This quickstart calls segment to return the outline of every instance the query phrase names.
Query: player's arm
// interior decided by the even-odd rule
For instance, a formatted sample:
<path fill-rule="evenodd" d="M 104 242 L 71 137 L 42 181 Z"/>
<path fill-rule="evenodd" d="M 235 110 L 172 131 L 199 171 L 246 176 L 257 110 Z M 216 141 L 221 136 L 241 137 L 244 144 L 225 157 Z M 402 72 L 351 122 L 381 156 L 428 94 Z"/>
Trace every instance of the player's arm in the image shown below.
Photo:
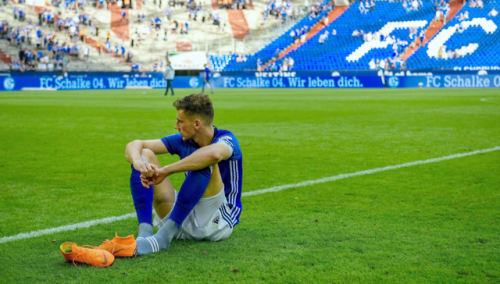
<path fill-rule="evenodd" d="M 143 149 L 148 149 L 152 151 L 157 155 L 167 153 L 169 152 L 163 142 L 159 139 L 157 140 L 135 140 L 127 144 L 125 151 L 125 157 L 128 162 L 132 164 L 136 170 L 147 176 L 153 176 L 154 170 L 150 164 L 143 161 L 141 155 Z"/>
<path fill-rule="evenodd" d="M 200 170 L 218 163 L 231 157 L 232 153 L 232 149 L 228 145 L 221 143 L 216 143 L 201 148 L 192 153 L 192 154 L 177 162 L 159 169 L 152 165 L 156 173 L 148 182 L 143 178 L 143 183 L 145 182 L 149 184 L 159 184 L 167 177 L 172 174 L 180 172 Z"/>

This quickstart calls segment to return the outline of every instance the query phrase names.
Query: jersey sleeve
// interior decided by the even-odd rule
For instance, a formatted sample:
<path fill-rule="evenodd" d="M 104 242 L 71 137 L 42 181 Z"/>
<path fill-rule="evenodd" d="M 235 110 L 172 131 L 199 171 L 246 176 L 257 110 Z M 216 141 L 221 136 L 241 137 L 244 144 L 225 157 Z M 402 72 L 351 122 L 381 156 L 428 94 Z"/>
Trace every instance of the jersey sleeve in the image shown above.
<path fill-rule="evenodd" d="M 176 134 L 170 135 L 161 139 L 170 154 L 172 155 L 176 154 L 180 156 L 181 155 L 181 151 L 183 148 L 183 144 L 184 142 L 180 133 Z"/>
<path fill-rule="evenodd" d="M 239 144 L 238 140 L 236 138 L 232 133 L 228 132 L 227 132 L 217 138 L 214 143 L 220 143 L 226 145 L 230 148 L 231 152 L 231 154 L 228 160 L 237 160 L 241 158 L 242 154 Z"/>

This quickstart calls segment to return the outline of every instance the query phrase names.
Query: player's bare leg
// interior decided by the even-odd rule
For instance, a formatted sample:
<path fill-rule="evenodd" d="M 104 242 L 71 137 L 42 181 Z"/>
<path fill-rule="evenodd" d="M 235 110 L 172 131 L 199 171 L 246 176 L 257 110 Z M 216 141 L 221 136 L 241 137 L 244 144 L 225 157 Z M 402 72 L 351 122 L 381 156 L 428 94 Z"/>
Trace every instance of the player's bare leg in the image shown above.
<path fill-rule="evenodd" d="M 163 219 L 172 209 L 174 205 L 175 201 L 175 190 L 171 182 L 167 176 L 164 181 L 157 185 L 153 185 L 153 207 L 160 218 Z M 156 155 L 151 150 L 147 149 L 143 149 L 141 154 L 148 162 L 157 166 L 161 169 L 161 165 Z"/>
<path fill-rule="evenodd" d="M 172 240 L 179 231 L 181 226 L 182 222 L 173 221 L 176 219 L 172 215 L 179 212 L 172 209 L 172 213 L 155 235 L 144 238 L 137 239 L 137 251 L 138 255 L 142 255 L 157 252 L 161 250 L 165 250 L 169 247 Z M 223 185 L 218 165 L 214 165 L 210 174 L 210 180 L 205 184 L 201 198 L 209 198 L 215 196 L 221 192 L 223 188 Z M 199 194 L 197 201 L 195 198 L 196 195 L 191 195 L 191 191 L 200 189 L 200 183 L 193 181 L 194 177 L 203 178 L 199 176 L 204 174 L 199 171 L 195 172 L 191 172 L 181 188 L 180 193 L 188 194 L 187 196 L 192 200 L 189 202 L 199 202 Z M 209 169 L 204 169 L 205 173 L 209 173 Z M 182 208 L 185 205 L 177 205 Z M 189 177 L 191 180 L 187 181 Z M 182 203 L 182 201 L 176 200 Z"/>

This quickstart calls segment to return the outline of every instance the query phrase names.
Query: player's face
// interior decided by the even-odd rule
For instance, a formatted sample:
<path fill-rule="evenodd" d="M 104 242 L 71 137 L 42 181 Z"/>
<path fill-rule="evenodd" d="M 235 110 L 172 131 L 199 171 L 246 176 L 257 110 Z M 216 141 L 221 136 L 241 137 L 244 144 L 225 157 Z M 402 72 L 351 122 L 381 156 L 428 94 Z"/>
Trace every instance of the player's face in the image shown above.
<path fill-rule="evenodd" d="M 179 132 L 182 136 L 184 141 L 186 141 L 193 138 L 196 134 L 195 121 L 186 115 L 185 114 L 183 110 L 178 110 L 177 119 L 176 126 L 175 124 L 175 129 L 179 131 Z"/>

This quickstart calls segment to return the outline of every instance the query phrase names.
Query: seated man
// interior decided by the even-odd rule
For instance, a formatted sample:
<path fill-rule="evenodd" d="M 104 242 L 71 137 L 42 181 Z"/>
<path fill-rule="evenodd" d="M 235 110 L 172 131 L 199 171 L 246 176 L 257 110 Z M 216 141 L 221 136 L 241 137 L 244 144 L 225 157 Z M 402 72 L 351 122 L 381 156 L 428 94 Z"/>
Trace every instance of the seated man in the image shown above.
<path fill-rule="evenodd" d="M 115 236 L 113 240 L 105 242 L 96 248 L 110 252 L 115 257 L 128 257 L 152 253 L 167 249 L 174 238 L 183 239 L 218 241 L 230 237 L 234 227 L 238 223 L 242 208 L 241 201 L 242 173 L 242 153 L 237 139 L 230 131 L 218 129 L 212 125 L 214 114 L 212 103 L 209 97 L 203 94 L 192 94 L 173 102 L 178 112 L 175 128 L 180 132 L 157 140 L 136 140 L 127 144 L 125 151 L 126 160 L 132 164 L 132 172 L 130 180 L 131 191 L 138 219 L 139 234 L 135 241 L 133 235 L 126 237 Z M 167 153 L 180 156 L 181 160 L 162 168 L 156 155 Z M 177 193 L 167 176 L 183 171 L 187 177 Z M 153 235 L 153 224 L 160 230 Z M 153 223 L 152 209 L 156 212 Z"/>

